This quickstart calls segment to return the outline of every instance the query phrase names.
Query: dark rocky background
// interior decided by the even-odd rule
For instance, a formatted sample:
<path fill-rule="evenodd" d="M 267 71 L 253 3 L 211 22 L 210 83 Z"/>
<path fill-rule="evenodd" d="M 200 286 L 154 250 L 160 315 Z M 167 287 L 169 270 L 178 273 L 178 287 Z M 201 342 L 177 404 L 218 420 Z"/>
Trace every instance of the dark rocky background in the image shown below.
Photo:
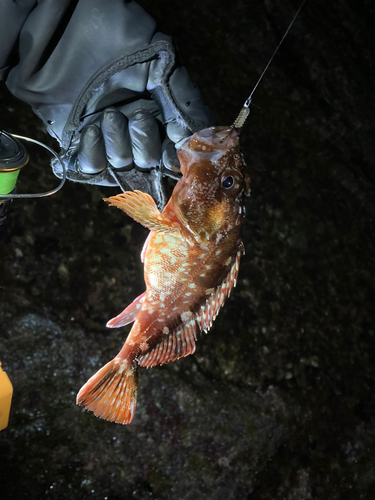
<path fill-rule="evenodd" d="M 1 247 L 0 358 L 15 387 L 9 427 L 0 434 L 0 495 L 2 499 L 178 499 L 286 499 L 375 499 L 374 296 L 374 239 L 375 196 L 374 89 L 375 73 L 373 36 L 375 9 L 372 0 L 326 2 L 309 0 L 257 91 L 250 118 L 243 131 L 242 144 L 254 188 L 243 233 L 247 253 L 242 262 L 238 286 L 219 315 L 211 332 L 199 340 L 196 355 L 163 367 L 140 371 L 140 394 L 134 423 L 124 427 L 102 421 L 75 405 L 75 394 L 89 376 L 117 353 L 128 330 L 108 331 L 104 323 L 143 291 L 142 266 L 138 256 L 147 232 L 118 211 L 107 207 L 101 200 L 114 190 L 70 184 L 51 199 L 14 202 L 9 221 L 9 237 Z M 159 21 L 160 30 L 175 36 L 183 61 L 221 125 L 231 124 L 299 5 L 294 1 L 139 1 Z M 29 108 L 14 98 L 1 86 L 1 128 L 52 143 Z M 34 164 L 20 175 L 18 191 L 41 191 L 57 183 L 47 165 L 49 157 L 33 148 Z"/>

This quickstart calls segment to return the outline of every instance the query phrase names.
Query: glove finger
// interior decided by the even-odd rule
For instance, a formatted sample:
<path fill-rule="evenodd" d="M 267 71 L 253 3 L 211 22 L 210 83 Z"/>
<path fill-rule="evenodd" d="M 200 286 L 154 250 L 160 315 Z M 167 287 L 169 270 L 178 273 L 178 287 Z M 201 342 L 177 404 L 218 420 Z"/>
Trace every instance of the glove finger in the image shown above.
<path fill-rule="evenodd" d="M 133 158 L 127 118 L 115 108 L 108 108 L 102 113 L 101 125 L 107 158 L 110 164 L 115 168 L 120 168 L 125 170 L 129 170 L 133 168 Z"/>
<path fill-rule="evenodd" d="M 166 139 L 163 145 L 163 156 L 162 154 L 163 165 L 170 170 L 174 172 L 180 172 L 180 166 L 179 162 L 174 145 L 174 143 L 168 139 Z"/>
<path fill-rule="evenodd" d="M 166 125 L 166 131 L 169 138 L 169 139 L 175 143 L 179 142 L 180 140 L 189 136 L 192 134 L 191 130 L 185 127 L 179 123 L 175 120 L 172 121 Z"/>
<path fill-rule="evenodd" d="M 91 124 L 85 127 L 82 131 L 78 151 L 79 168 L 83 173 L 92 174 L 96 174 L 104 170 L 107 165 L 107 160 L 105 152 L 104 142 L 102 134 L 98 126 Z"/>
<path fill-rule="evenodd" d="M 132 146 L 133 157 L 135 165 L 141 170 L 148 170 L 156 166 L 160 163 L 161 155 L 161 142 L 157 120 L 147 110 L 139 109 L 132 114 L 129 120 L 129 130 Z"/>

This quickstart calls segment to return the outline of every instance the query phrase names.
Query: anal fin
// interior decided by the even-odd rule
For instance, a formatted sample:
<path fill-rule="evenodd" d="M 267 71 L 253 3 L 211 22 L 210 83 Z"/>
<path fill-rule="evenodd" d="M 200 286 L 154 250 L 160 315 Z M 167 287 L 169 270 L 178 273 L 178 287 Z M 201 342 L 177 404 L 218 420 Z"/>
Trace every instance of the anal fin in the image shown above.
<path fill-rule="evenodd" d="M 180 326 L 174 331 L 166 335 L 160 343 L 158 344 L 151 350 L 139 358 L 139 365 L 148 368 L 153 366 L 165 364 L 194 353 L 197 345 L 195 344 L 197 327 L 195 320 L 190 320 L 188 323 Z"/>
<path fill-rule="evenodd" d="M 109 328 L 118 328 L 126 325 L 135 321 L 142 303 L 144 299 L 146 291 L 140 295 L 120 313 L 120 314 L 108 321 L 106 326 Z"/>

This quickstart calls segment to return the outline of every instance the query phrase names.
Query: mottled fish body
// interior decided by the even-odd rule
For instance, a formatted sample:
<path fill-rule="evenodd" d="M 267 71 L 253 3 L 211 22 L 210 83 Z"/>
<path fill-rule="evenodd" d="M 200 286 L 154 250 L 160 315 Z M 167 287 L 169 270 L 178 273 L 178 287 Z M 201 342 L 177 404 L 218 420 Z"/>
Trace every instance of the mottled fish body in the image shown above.
<path fill-rule="evenodd" d="M 110 204 L 118 207 L 151 231 L 145 243 L 142 253 L 146 291 L 141 295 L 120 314 L 107 323 L 108 327 L 120 327 L 135 322 L 121 350 L 115 358 L 97 372 L 81 389 L 76 401 L 102 418 L 126 425 L 133 419 L 137 395 L 137 371 L 139 366 L 150 367 L 170 362 L 193 353 L 198 332 L 209 330 L 222 305 L 236 282 L 243 246 L 240 233 L 245 213 L 245 199 L 250 193 L 249 176 L 244 172 L 245 164 L 239 148 L 238 131 L 232 127 L 212 127 L 196 133 L 182 142 L 177 151 L 183 176 L 176 185 L 169 201 L 161 214 L 150 196 L 139 191 L 125 193 L 108 199 Z"/>

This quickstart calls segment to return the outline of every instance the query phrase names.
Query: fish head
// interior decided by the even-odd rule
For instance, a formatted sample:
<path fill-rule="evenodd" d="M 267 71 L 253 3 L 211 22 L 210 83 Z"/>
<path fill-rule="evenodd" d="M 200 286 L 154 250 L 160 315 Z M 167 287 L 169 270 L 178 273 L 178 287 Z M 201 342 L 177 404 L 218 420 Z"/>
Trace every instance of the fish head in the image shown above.
<path fill-rule="evenodd" d="M 177 144 L 176 148 L 183 176 L 175 186 L 171 199 L 171 204 L 175 213 L 182 224 L 203 248 L 208 248 L 210 243 L 226 236 L 232 229 L 236 229 L 238 233 L 245 214 L 245 198 L 250 195 L 250 180 L 248 175 L 245 171 L 245 162 L 239 147 L 239 131 L 232 127 L 211 127 L 197 132 Z"/>

